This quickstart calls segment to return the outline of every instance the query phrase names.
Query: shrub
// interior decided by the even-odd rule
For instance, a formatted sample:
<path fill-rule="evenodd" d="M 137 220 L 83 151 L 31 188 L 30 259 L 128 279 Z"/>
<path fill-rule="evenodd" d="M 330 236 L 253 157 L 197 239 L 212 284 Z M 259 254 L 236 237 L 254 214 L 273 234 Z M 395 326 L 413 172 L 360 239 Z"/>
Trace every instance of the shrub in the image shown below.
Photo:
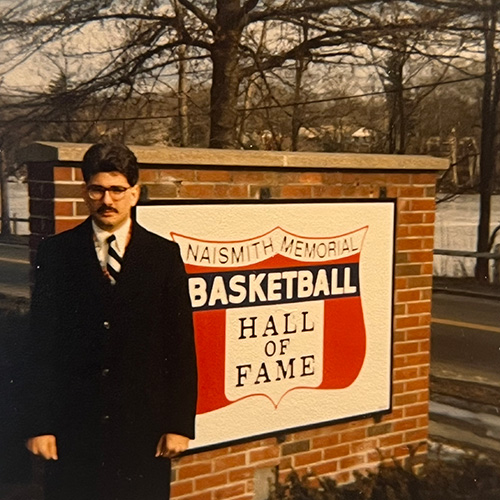
<path fill-rule="evenodd" d="M 283 483 L 277 481 L 272 485 L 268 500 L 500 500 L 500 467 L 492 462 L 482 460 L 476 455 L 463 457 L 452 461 L 446 461 L 439 456 L 435 459 L 428 459 L 421 468 L 413 465 L 411 460 L 404 464 L 394 460 L 392 464 L 380 464 L 376 472 L 356 473 L 354 482 L 339 486 L 332 478 L 316 476 L 313 472 L 300 477 L 295 471 L 291 472 Z"/>

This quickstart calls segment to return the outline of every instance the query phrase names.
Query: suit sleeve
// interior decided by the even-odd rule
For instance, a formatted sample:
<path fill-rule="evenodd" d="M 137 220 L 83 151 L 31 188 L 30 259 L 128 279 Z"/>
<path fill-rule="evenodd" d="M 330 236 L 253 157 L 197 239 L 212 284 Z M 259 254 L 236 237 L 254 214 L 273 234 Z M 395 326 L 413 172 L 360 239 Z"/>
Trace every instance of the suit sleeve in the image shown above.
<path fill-rule="evenodd" d="M 53 261 L 57 261 L 56 254 L 49 252 L 50 242 L 45 240 L 38 249 L 35 270 L 35 284 L 31 301 L 29 329 L 25 340 L 21 380 L 21 403 L 23 426 L 25 438 L 48 434 L 55 434 L 54 415 L 56 405 L 54 367 L 56 357 L 55 342 L 57 327 L 57 312 L 55 307 L 56 285 L 57 280 L 54 271 Z"/>
<path fill-rule="evenodd" d="M 175 245 L 172 249 L 171 262 L 172 273 L 168 285 L 169 302 L 171 306 L 169 310 L 170 333 L 171 337 L 166 355 L 168 360 L 168 392 L 167 411 L 165 417 L 167 424 L 166 432 L 183 435 L 193 439 L 195 434 L 195 420 L 197 397 L 197 369 L 192 310 L 188 289 L 187 275 L 181 258 L 179 246 Z"/>

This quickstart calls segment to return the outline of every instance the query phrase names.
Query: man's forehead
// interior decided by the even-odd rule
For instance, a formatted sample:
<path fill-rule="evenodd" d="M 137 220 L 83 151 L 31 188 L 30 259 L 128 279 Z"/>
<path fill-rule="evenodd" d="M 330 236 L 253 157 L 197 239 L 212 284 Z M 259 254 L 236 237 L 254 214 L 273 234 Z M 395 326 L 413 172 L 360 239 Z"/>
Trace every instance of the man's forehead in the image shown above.
<path fill-rule="evenodd" d="M 129 186 L 129 183 L 126 177 L 120 172 L 113 171 L 111 172 L 100 172 L 92 176 L 89 180 L 88 184 L 91 185 L 91 184 L 100 185 L 107 187 L 112 185 L 115 186 Z"/>

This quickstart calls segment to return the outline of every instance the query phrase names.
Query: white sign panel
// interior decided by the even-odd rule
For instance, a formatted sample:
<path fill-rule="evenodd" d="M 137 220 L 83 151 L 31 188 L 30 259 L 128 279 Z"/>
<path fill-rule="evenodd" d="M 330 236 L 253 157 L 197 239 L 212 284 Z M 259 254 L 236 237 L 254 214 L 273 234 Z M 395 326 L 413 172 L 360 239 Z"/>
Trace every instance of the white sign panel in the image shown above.
<path fill-rule="evenodd" d="M 395 203 L 390 201 L 328 202 L 223 202 L 150 204 L 137 207 L 137 221 L 146 228 L 178 243 L 187 271 L 194 318 L 199 374 L 199 399 L 197 411 L 197 436 L 192 448 L 202 448 L 309 426 L 389 411 L 391 399 L 392 313 Z"/>

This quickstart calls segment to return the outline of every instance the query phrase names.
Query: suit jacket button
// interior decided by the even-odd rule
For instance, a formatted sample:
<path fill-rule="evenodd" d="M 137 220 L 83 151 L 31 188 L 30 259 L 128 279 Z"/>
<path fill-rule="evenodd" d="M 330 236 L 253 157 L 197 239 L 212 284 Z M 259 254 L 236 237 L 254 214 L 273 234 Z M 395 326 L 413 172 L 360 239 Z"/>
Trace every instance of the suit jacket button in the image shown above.
<path fill-rule="evenodd" d="M 110 416 L 108 415 L 103 415 L 101 418 L 102 423 L 106 423 L 109 422 L 110 418 Z"/>
<path fill-rule="evenodd" d="M 104 328 L 108 330 L 110 329 L 110 323 L 108 321 L 104 321 L 103 324 Z"/>
<path fill-rule="evenodd" d="M 108 376 L 108 375 L 110 371 L 108 368 L 106 368 L 102 370 L 102 376 L 104 377 Z"/>

